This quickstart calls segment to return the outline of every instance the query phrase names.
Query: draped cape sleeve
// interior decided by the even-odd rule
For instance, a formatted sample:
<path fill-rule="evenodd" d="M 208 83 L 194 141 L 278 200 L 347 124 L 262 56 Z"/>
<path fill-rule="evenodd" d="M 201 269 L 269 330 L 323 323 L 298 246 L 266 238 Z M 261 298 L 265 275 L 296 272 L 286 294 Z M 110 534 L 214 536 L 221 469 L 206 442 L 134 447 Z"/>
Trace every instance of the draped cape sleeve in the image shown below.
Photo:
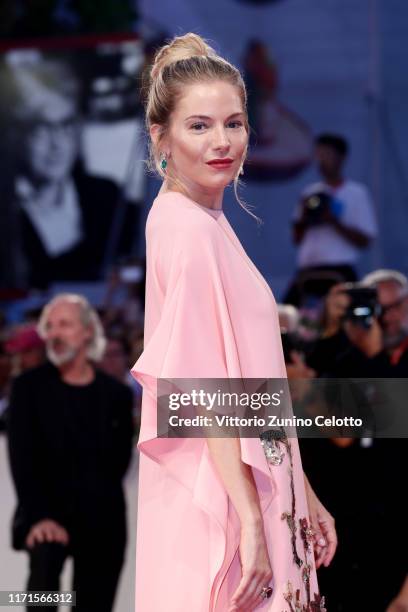
<path fill-rule="evenodd" d="M 160 465 L 171 477 L 191 492 L 193 502 L 209 515 L 220 529 L 219 554 L 214 557 L 213 575 L 219 570 L 224 554 L 228 511 L 228 496 L 212 461 L 205 438 L 162 438 L 157 436 L 157 379 L 241 378 L 245 376 L 238 341 L 240 326 L 234 319 L 231 298 L 225 279 L 224 244 L 225 236 L 212 216 L 191 206 L 171 207 L 170 198 L 164 211 L 151 210 L 146 227 L 147 251 L 146 308 L 144 350 L 132 369 L 132 374 L 143 387 L 142 417 L 138 449 Z M 272 501 L 276 486 L 269 469 L 259 438 L 240 439 L 241 459 L 252 467 L 263 513 Z M 238 547 L 238 530 L 235 541 Z"/>

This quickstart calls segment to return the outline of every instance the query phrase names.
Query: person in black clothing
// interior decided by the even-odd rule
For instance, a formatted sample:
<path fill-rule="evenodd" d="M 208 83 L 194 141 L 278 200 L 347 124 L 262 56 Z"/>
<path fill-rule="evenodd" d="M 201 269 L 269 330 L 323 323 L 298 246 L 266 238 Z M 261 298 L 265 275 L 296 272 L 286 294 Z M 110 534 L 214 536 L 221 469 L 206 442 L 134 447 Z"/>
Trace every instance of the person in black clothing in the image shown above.
<path fill-rule="evenodd" d="M 351 328 L 347 330 L 350 341 L 367 359 L 365 373 L 362 369 L 360 376 L 364 376 L 396 378 L 408 378 L 408 280 L 406 276 L 395 270 L 378 270 L 369 274 L 361 280 L 363 285 L 376 288 L 378 300 L 381 307 L 381 312 L 377 326 L 376 321 L 367 331 Z"/>
<path fill-rule="evenodd" d="M 348 297 L 344 292 L 344 284 L 334 285 L 326 297 L 325 314 L 322 334 L 307 358 L 308 365 L 313 368 L 321 375 L 328 375 L 333 377 L 406 378 L 408 373 L 408 279 L 398 271 L 390 270 L 378 270 L 362 278 L 361 285 L 377 288 L 377 298 L 381 308 L 380 317 L 374 319 L 367 329 L 348 320 L 344 322 L 343 317 L 348 304 Z"/>
<path fill-rule="evenodd" d="M 13 385 L 7 420 L 10 465 L 18 499 L 12 527 L 12 545 L 17 550 L 27 550 L 31 565 L 26 589 L 36 591 L 59 590 L 59 580 L 65 559 L 71 554 L 74 564 L 73 588 L 76 592 L 76 612 L 111 612 L 124 557 L 126 541 L 126 511 L 122 480 L 131 459 L 133 431 L 132 418 L 132 393 L 130 388 L 97 369 L 91 361 L 101 357 L 105 343 L 99 319 L 85 299 L 74 294 L 60 294 L 46 306 L 41 316 L 39 330 L 46 343 L 48 362 L 19 376 Z"/>
<path fill-rule="evenodd" d="M 329 612 L 397 612 L 387 607 L 398 594 L 407 573 L 406 553 L 407 543 L 405 523 L 406 439 L 379 439 L 369 440 L 356 438 L 318 439 L 299 439 L 304 470 L 313 488 L 320 487 L 322 503 L 332 511 L 336 518 L 336 529 L 339 535 L 339 548 L 330 568 L 321 567 L 318 571 L 318 579 L 320 587 L 330 602 Z"/>
<path fill-rule="evenodd" d="M 27 267 L 26 281 L 30 287 L 47 288 L 50 283 L 57 281 L 85 281 L 100 280 L 103 272 L 102 265 L 116 207 L 119 203 L 120 195 L 118 186 L 109 179 L 86 174 L 82 161 L 78 159 L 65 180 L 71 185 L 78 217 L 78 232 L 68 249 L 60 248 L 53 252 L 48 246 L 44 236 L 40 234 L 35 224 L 36 220 L 30 216 L 28 207 L 22 207 L 23 191 L 17 189 L 13 200 L 20 205 L 20 226 L 23 257 Z M 61 213 L 57 222 L 61 231 L 70 220 L 64 217 L 64 211 L 61 206 Z M 16 185 L 22 185 L 22 176 Z M 49 233 L 55 231 L 50 225 Z M 56 200 L 55 205 L 60 205 Z"/>
<path fill-rule="evenodd" d="M 332 509 L 335 514 L 340 546 L 335 560 L 330 568 L 320 570 L 319 583 L 331 602 L 331 612 L 356 612 L 364 609 L 373 612 L 398 612 L 397 602 L 403 598 L 405 580 L 408 570 L 405 555 L 408 544 L 403 521 L 405 502 L 406 438 L 358 438 L 300 439 L 303 465 L 313 487 L 322 491 L 323 503 Z M 342 318 L 348 303 L 347 295 L 343 293 L 343 284 L 333 287 L 326 299 L 326 309 L 323 335 L 307 359 L 308 365 L 316 370 L 320 376 L 340 379 L 355 378 L 371 379 L 408 378 L 408 282 L 404 275 L 394 270 L 377 270 L 361 280 L 364 286 L 376 287 L 381 313 L 368 329 Z M 385 407 L 387 411 L 394 408 L 390 405 Z"/>

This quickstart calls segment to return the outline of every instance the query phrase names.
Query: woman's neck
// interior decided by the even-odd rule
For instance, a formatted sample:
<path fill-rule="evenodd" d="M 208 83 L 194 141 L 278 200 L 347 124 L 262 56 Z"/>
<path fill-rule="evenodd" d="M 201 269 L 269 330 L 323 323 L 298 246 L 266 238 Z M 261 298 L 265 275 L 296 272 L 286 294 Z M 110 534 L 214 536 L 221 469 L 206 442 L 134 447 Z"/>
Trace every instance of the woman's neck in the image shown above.
<path fill-rule="evenodd" d="M 173 191 L 181 193 L 201 205 L 214 210 L 222 210 L 222 202 L 224 189 L 217 191 L 208 191 L 195 187 L 187 186 L 189 187 L 183 191 L 179 186 L 169 180 L 163 181 L 163 183 L 159 193 L 164 193 L 169 191 Z"/>

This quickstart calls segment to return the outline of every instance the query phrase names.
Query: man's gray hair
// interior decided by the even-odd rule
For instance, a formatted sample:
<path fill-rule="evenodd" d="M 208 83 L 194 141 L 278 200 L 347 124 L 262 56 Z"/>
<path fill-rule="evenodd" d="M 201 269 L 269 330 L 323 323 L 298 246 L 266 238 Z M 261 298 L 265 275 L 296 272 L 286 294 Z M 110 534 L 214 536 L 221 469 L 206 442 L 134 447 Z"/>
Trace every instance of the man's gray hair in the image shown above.
<path fill-rule="evenodd" d="M 367 287 L 376 287 L 379 283 L 386 282 L 394 282 L 400 286 L 403 294 L 408 294 L 408 278 L 402 273 L 396 270 L 390 269 L 379 269 L 370 273 L 363 277 L 360 284 Z"/>
<path fill-rule="evenodd" d="M 85 297 L 81 295 L 72 293 L 61 293 L 52 298 L 43 309 L 38 323 L 37 330 L 41 338 L 46 339 L 46 327 L 48 316 L 51 310 L 57 303 L 66 302 L 78 305 L 80 312 L 80 319 L 84 327 L 90 327 L 93 332 L 93 336 L 88 346 L 87 355 L 90 360 L 95 361 L 101 360 L 105 351 L 106 345 L 106 339 L 103 327 L 100 318 L 96 311 Z"/>

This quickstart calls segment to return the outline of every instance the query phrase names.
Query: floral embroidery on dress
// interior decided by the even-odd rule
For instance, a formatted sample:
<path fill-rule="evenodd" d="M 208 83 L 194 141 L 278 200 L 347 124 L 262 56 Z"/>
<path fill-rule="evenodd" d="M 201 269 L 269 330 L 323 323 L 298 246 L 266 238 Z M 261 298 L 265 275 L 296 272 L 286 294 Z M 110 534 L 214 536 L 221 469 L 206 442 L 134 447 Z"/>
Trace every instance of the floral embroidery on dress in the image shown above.
<path fill-rule="evenodd" d="M 309 607 L 310 605 L 310 577 L 311 565 L 308 564 L 303 567 L 302 572 L 302 579 L 304 583 L 306 592 L 307 604 Z"/>
<path fill-rule="evenodd" d="M 313 551 L 313 545 L 312 547 L 313 539 L 313 530 L 308 526 L 308 522 L 306 518 L 300 518 L 299 520 L 300 528 L 300 532 L 304 547 L 305 554 L 311 554 Z"/>
<path fill-rule="evenodd" d="M 325 597 L 317 593 L 317 595 L 315 592 L 314 599 L 310 604 L 311 612 L 327 612 L 327 610 L 325 606 Z"/>
<path fill-rule="evenodd" d="M 311 602 L 310 585 L 310 574 L 312 567 L 307 561 L 307 555 L 311 555 L 313 551 L 312 545 L 313 539 L 313 531 L 308 525 L 308 520 L 304 517 L 299 519 L 300 530 L 301 538 L 303 543 L 304 555 L 305 561 L 306 563 L 302 571 L 302 579 L 305 585 L 307 601 L 307 603 L 309 606 Z"/>
<path fill-rule="evenodd" d="M 289 606 L 289 612 L 327 612 L 325 605 L 325 597 L 316 592 L 311 600 L 310 577 L 312 564 L 308 562 L 308 556 L 313 554 L 313 531 L 309 525 L 306 516 L 299 519 L 300 536 L 303 546 L 304 560 L 301 559 L 298 553 L 296 543 L 297 524 L 296 517 L 296 502 L 294 482 L 292 449 L 284 428 L 282 427 L 278 430 L 269 430 L 264 432 L 259 436 L 269 465 L 281 466 L 286 453 L 289 458 L 289 465 L 288 469 L 291 495 L 291 509 L 282 513 L 281 519 L 286 521 L 290 532 L 293 560 L 301 572 L 301 578 L 305 589 L 306 603 L 302 603 L 301 588 L 294 591 L 292 583 L 288 581 L 284 597 Z M 286 452 L 282 450 L 281 445 L 285 447 Z"/>
<path fill-rule="evenodd" d="M 286 592 L 284 593 L 284 597 L 288 604 L 290 612 L 303 612 L 303 607 L 300 600 L 300 589 L 298 589 L 294 592 L 292 583 L 288 580 Z"/>
<path fill-rule="evenodd" d="M 302 604 L 300 597 L 300 589 L 298 589 L 294 592 L 292 583 L 288 581 L 284 597 L 288 604 L 290 612 L 327 612 L 325 605 L 325 597 L 318 594 L 314 594 L 314 600 L 307 604 Z"/>
<path fill-rule="evenodd" d="M 303 565 L 303 561 L 299 556 L 297 552 L 296 543 L 296 525 L 294 515 L 288 512 L 284 512 L 281 516 L 282 520 L 286 520 L 288 526 L 291 533 L 291 543 L 292 549 L 293 559 L 295 563 L 299 568 Z"/>

